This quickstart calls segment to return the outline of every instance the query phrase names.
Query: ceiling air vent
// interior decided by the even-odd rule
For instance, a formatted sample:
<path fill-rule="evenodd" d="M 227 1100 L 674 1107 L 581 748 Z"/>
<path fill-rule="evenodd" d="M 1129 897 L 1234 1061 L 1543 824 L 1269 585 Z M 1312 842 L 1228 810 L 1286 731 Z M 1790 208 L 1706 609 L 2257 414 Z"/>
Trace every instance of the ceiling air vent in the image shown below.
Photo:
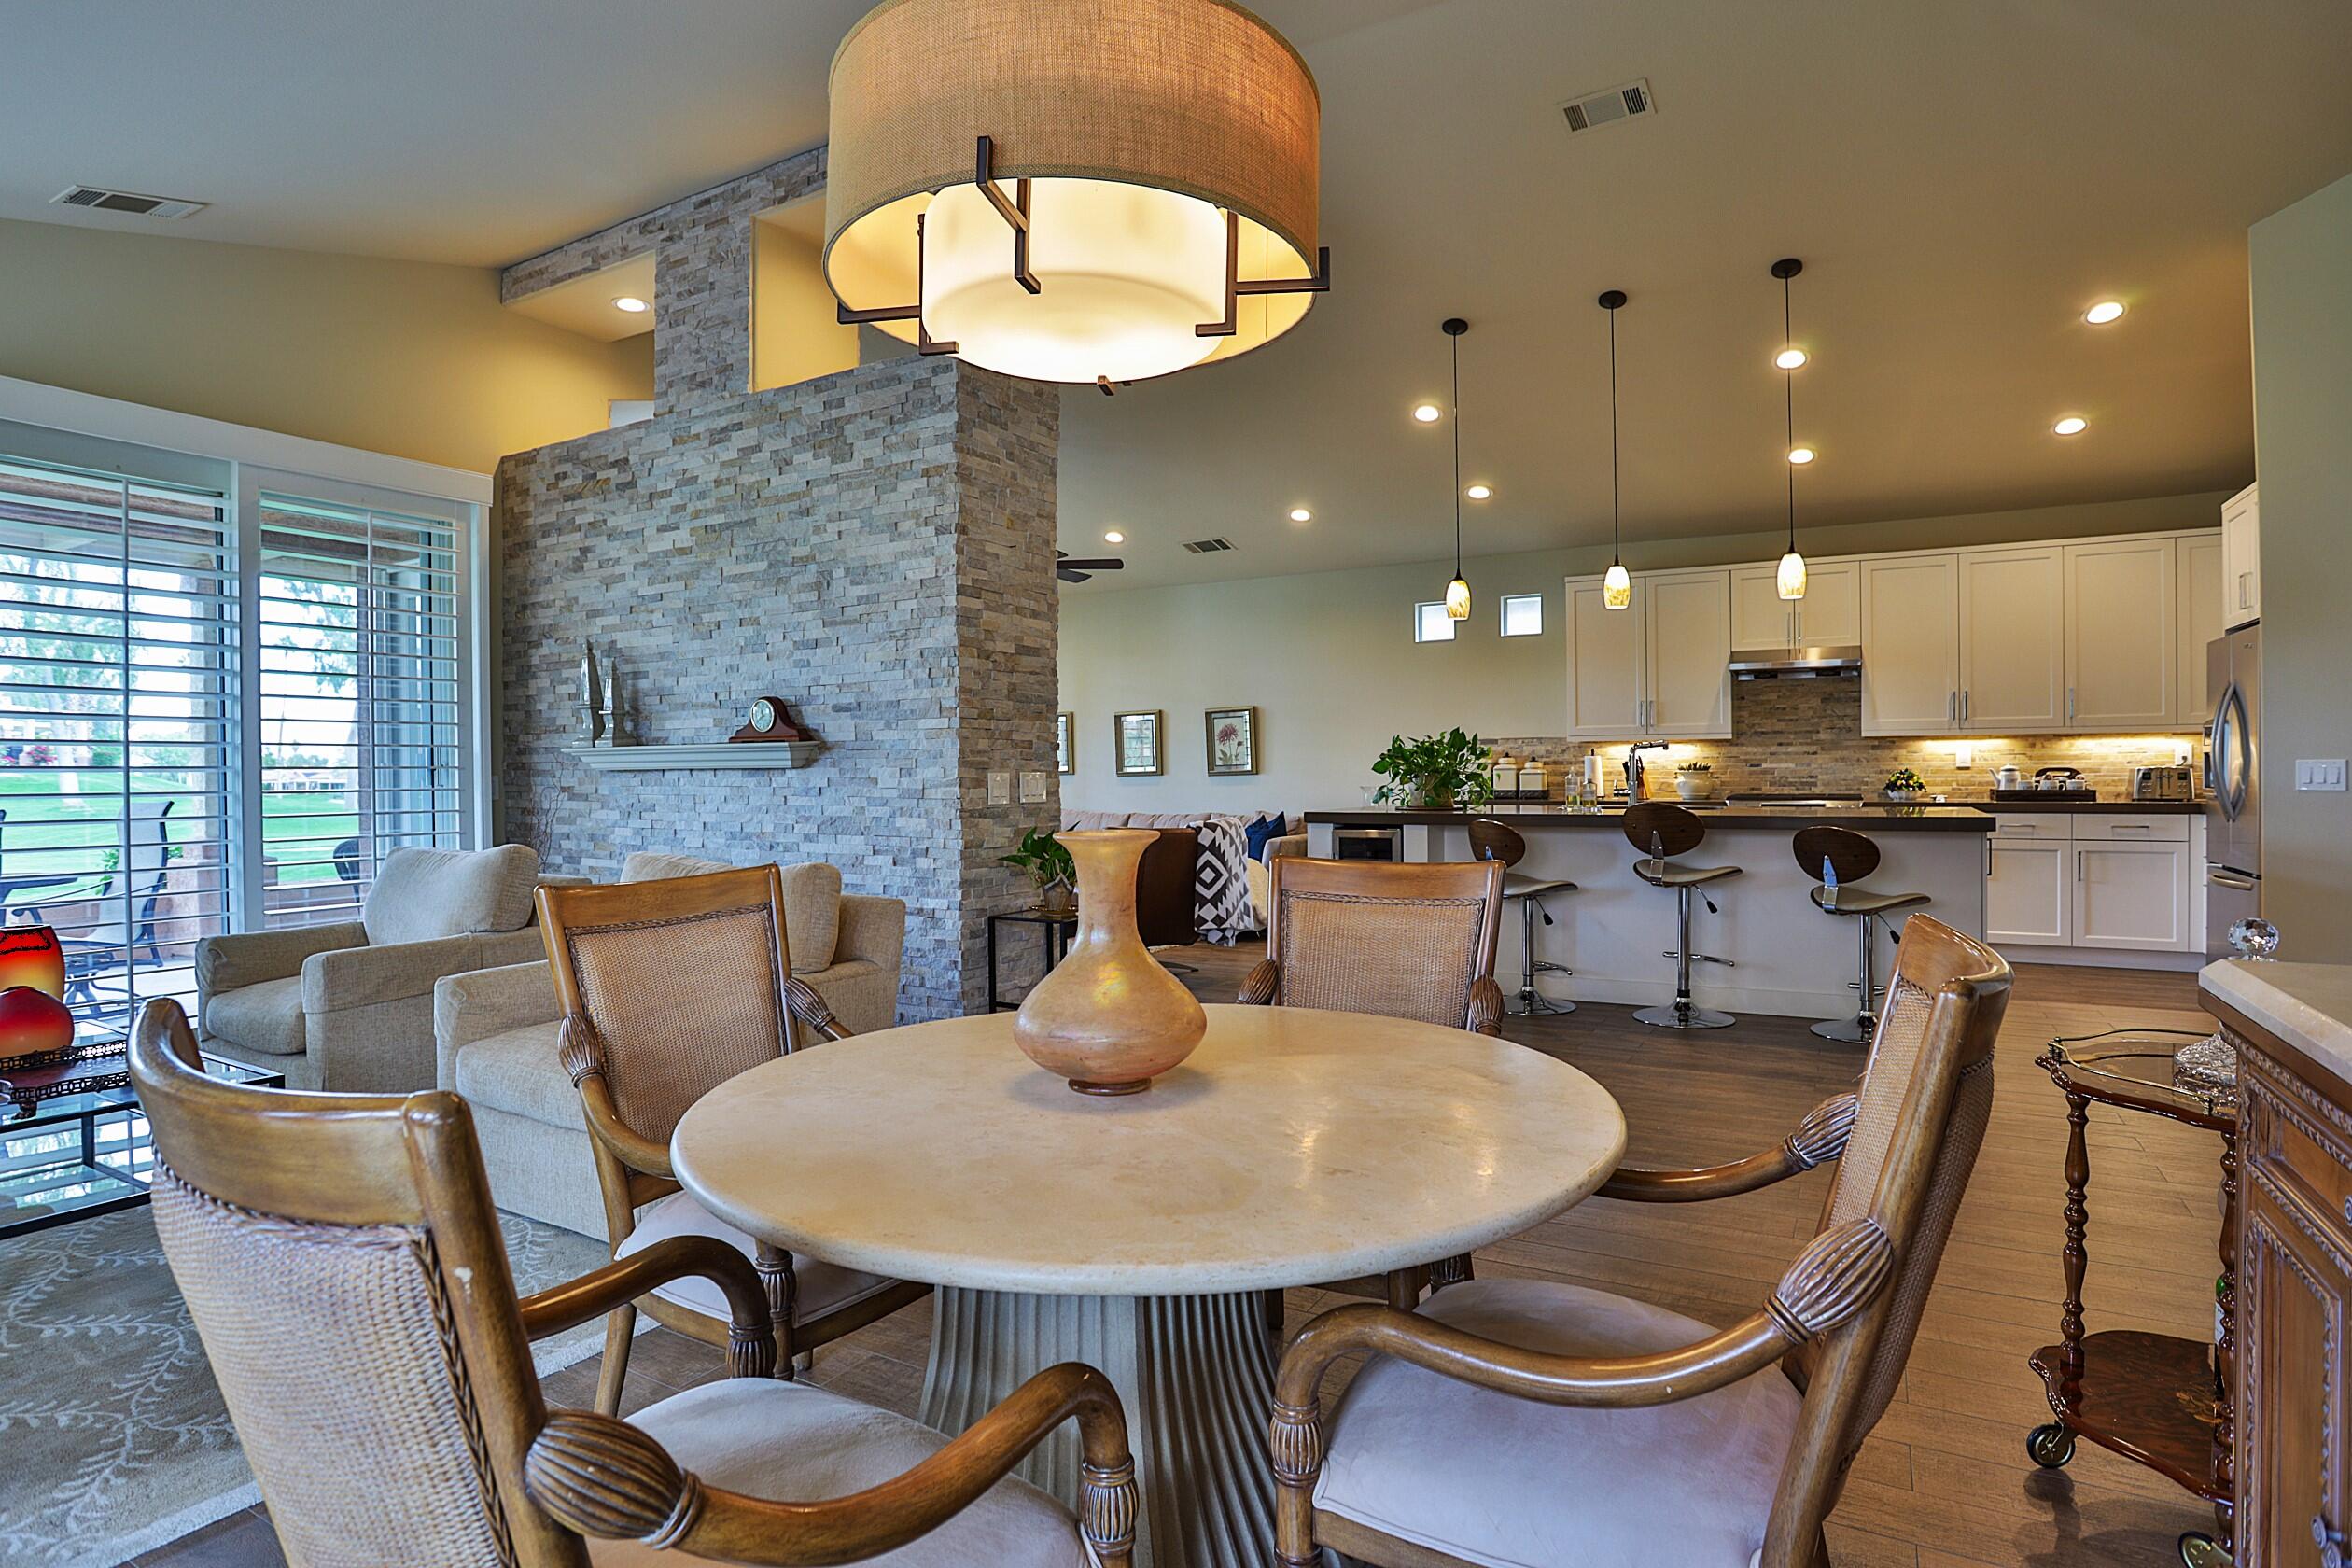
<path fill-rule="evenodd" d="M 77 184 L 50 199 L 54 204 L 164 218 L 183 218 L 209 204 L 203 202 L 140 194 Z"/>
<path fill-rule="evenodd" d="M 1646 78 L 1575 99 L 1560 105 L 1572 133 L 1582 132 L 1607 124 L 1654 113 L 1654 104 Z"/>
<path fill-rule="evenodd" d="M 1182 549 L 1192 553 L 1210 553 L 1232 551 L 1235 547 L 1230 540 L 1221 538 L 1211 538 L 1204 539 L 1184 542 Z"/>

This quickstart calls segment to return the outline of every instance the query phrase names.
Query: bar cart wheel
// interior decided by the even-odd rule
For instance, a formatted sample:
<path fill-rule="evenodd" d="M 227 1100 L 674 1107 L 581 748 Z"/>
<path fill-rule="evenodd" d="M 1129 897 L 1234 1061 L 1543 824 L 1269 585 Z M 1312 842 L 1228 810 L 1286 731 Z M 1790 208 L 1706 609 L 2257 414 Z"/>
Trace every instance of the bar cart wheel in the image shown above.
<path fill-rule="evenodd" d="M 2182 1533 L 2177 1542 L 2177 1550 L 2185 1568 L 2233 1568 L 2233 1558 L 2205 1533 L 2192 1531 Z"/>
<path fill-rule="evenodd" d="M 2065 1466 L 2074 1456 L 2076 1445 L 2074 1435 L 2057 1421 L 2036 1426 L 2027 1435 L 2025 1446 L 2028 1456 L 2037 1465 L 2046 1469 L 2056 1469 Z"/>

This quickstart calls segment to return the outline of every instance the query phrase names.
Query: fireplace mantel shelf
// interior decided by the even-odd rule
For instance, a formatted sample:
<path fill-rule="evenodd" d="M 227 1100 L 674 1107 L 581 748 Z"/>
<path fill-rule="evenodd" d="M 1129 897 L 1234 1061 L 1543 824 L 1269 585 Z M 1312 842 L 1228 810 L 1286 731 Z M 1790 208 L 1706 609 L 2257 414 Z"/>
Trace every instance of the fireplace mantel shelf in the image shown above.
<path fill-rule="evenodd" d="M 567 747 L 566 751 L 597 772 L 775 769 L 806 767 L 814 762 L 823 748 L 820 740 L 799 741 Z"/>

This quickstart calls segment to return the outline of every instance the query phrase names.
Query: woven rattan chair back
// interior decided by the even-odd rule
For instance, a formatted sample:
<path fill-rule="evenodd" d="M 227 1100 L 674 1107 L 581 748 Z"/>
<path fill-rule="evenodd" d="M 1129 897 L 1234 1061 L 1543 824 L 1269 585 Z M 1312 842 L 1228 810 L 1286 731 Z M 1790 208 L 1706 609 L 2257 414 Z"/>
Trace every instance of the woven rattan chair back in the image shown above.
<path fill-rule="evenodd" d="M 2009 997 L 2010 969 L 1993 949 L 1922 914 L 1907 922 L 1897 970 L 1857 1093 L 1855 1115 L 1825 1206 L 1822 1226 L 1870 1215 L 1895 1242 L 1897 1260 L 1893 1280 L 1865 1312 L 1795 1352 L 1793 1369 L 1807 1388 L 1806 1406 L 1775 1513 L 1795 1487 L 1827 1487 L 1819 1501 L 1825 1511 L 1848 1463 L 1894 1395 L 1987 1127 L 1993 1096 L 1994 1045 Z"/>
<path fill-rule="evenodd" d="M 780 874 L 771 865 L 685 877 L 608 886 L 542 887 L 538 893 L 539 916 L 562 1010 L 593 1025 L 602 1049 L 606 1082 L 622 1122 L 648 1142 L 665 1145 L 680 1116 L 707 1091 L 795 1045 L 782 988 L 789 973 Z"/>
<path fill-rule="evenodd" d="M 288 1561 L 301 1568 L 379 1568 L 385 1564 L 449 1563 L 497 1568 L 584 1568 L 581 1543 L 540 1512 L 522 1490 L 523 1454 L 546 1418 L 467 1105 L 445 1091 L 398 1097 L 329 1096 L 235 1087 L 203 1073 L 184 1013 L 171 1001 L 150 1001 L 136 1026 L 130 1068 L 155 1140 L 153 1219 Z"/>
<path fill-rule="evenodd" d="M 1280 1005 L 1369 1013 L 1462 1029 L 1468 1015 L 1472 986 L 1493 975 L 1505 867 L 1499 862 L 1401 863 L 1283 857 L 1272 862 L 1268 959 L 1280 968 Z"/>

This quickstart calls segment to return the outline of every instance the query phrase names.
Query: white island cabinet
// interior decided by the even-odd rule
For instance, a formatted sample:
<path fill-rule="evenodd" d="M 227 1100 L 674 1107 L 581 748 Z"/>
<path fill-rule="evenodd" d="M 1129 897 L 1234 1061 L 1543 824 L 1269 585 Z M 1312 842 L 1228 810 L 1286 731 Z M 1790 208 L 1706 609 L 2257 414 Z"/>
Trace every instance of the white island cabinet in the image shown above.
<path fill-rule="evenodd" d="M 2173 812 L 2001 812 L 1986 849 L 1986 940 L 1997 948 L 2061 949 L 2032 954 L 2028 961 L 2096 965 L 2119 963 L 2180 969 L 2203 963 L 2203 916 L 2197 901 L 2203 863 L 2202 819 Z"/>

